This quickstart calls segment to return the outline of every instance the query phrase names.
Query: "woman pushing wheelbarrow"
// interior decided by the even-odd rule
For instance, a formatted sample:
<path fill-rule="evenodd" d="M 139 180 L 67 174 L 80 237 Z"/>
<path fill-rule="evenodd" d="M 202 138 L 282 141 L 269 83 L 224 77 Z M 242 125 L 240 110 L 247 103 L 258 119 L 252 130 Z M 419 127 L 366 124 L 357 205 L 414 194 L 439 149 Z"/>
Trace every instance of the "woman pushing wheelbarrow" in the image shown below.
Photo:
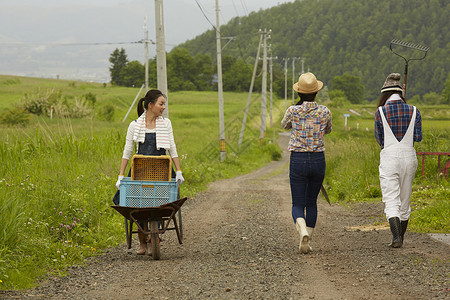
<path fill-rule="evenodd" d="M 137 111 L 139 118 L 131 122 L 127 130 L 126 141 L 123 153 L 119 175 L 116 184 L 118 190 L 114 198 L 114 204 L 118 205 L 120 197 L 120 183 L 124 178 L 124 174 L 130 158 L 133 153 L 134 144 L 136 144 L 137 149 L 136 153 L 141 155 L 156 156 L 166 155 L 166 151 L 169 153 L 177 172 L 172 169 L 172 177 L 180 184 L 184 181 L 173 135 L 172 125 L 169 119 L 161 116 L 165 108 L 166 99 L 162 92 L 154 89 L 148 91 L 144 97 L 138 101 Z M 139 255 L 150 254 L 145 234 L 139 230 L 138 235 L 140 244 L 137 253 Z M 131 170 L 129 176 L 131 175 Z"/>

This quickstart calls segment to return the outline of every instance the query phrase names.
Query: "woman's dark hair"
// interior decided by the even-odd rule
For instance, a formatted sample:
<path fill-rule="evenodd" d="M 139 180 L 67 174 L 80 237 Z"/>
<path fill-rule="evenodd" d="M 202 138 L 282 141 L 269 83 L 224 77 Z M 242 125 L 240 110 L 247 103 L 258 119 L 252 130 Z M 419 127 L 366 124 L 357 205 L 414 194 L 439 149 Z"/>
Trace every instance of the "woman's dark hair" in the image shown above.
<path fill-rule="evenodd" d="M 309 102 L 313 102 L 315 100 L 317 93 L 317 92 L 312 94 L 308 94 L 298 93 L 298 95 L 300 98 L 296 105 L 300 105 L 305 101 Z"/>
<path fill-rule="evenodd" d="M 148 91 L 144 97 L 140 99 L 137 106 L 137 110 L 138 116 L 140 116 L 145 112 L 143 111 L 148 109 L 148 104 L 151 103 L 156 103 L 157 99 L 161 96 L 165 97 L 165 96 L 160 90 L 152 89 Z"/>
<path fill-rule="evenodd" d="M 378 107 L 383 106 L 384 106 L 388 98 L 392 96 L 394 94 L 398 94 L 405 103 L 407 103 L 406 102 L 402 94 L 402 92 L 398 91 L 385 91 L 387 92 L 382 92 L 378 103 Z"/>

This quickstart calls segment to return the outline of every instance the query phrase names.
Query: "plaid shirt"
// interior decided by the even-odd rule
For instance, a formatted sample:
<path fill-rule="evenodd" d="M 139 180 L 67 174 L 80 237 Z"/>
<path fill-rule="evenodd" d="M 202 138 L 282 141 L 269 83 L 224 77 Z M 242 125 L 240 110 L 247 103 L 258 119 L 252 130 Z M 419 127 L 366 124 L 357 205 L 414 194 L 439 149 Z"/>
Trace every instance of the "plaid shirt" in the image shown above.
<path fill-rule="evenodd" d="M 403 100 L 399 99 L 389 100 L 389 98 L 385 105 L 382 107 L 383 113 L 393 133 L 399 142 L 401 140 L 407 131 L 413 112 L 413 106 L 406 104 Z M 378 109 L 377 110 L 375 116 L 375 137 L 382 150 L 384 147 L 384 135 L 383 124 L 381 116 Z M 421 116 L 419 111 L 416 107 L 416 117 L 414 127 L 414 142 L 420 142 L 422 139 L 421 120 Z"/>
<path fill-rule="evenodd" d="M 325 106 L 319 105 L 315 102 L 304 102 L 300 105 L 290 106 L 287 110 L 281 122 L 282 127 L 286 129 L 292 129 L 288 149 L 289 151 L 298 152 L 321 152 L 325 151 L 324 140 L 323 141 L 324 135 L 330 133 L 332 129 L 332 116 L 330 110 Z"/>

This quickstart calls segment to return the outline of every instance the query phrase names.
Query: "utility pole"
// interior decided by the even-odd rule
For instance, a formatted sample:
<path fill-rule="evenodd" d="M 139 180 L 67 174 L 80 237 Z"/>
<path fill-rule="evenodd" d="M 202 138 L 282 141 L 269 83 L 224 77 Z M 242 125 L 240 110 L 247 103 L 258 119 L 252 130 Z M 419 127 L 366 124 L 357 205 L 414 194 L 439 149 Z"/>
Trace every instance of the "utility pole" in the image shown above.
<path fill-rule="evenodd" d="M 272 128 L 272 111 L 273 93 L 273 88 L 272 90 L 273 84 L 273 58 L 271 54 L 270 61 L 269 69 L 270 77 L 270 83 L 269 87 L 270 95 L 270 128 Z"/>
<path fill-rule="evenodd" d="M 163 117 L 169 117 L 169 107 L 168 92 L 167 81 L 166 58 L 165 42 L 164 23 L 163 0 L 155 0 L 155 8 L 156 42 L 157 70 L 157 86 L 160 91 L 167 97 L 166 102 L 166 107 L 163 113 Z"/>
<path fill-rule="evenodd" d="M 261 45 L 263 36 L 263 33 L 260 28 L 259 32 L 260 34 L 259 44 L 258 45 L 257 52 L 254 65 L 252 77 L 250 85 L 248 97 L 244 115 L 243 122 L 241 129 L 238 146 L 241 147 L 242 142 L 244 134 L 246 123 L 249 107 L 255 78 L 259 59 Z"/>
<path fill-rule="evenodd" d="M 148 51 L 149 41 L 148 37 L 147 20 L 147 15 L 144 19 L 144 26 L 143 26 L 145 34 L 145 41 L 144 39 L 145 47 L 145 90 L 147 93 L 148 89 L 148 74 L 149 70 L 148 61 Z"/>
<path fill-rule="evenodd" d="M 273 57 L 272 54 L 271 49 L 271 45 L 268 45 L 271 55 L 268 59 L 270 60 L 269 68 L 270 80 L 269 90 L 270 92 L 270 128 L 272 128 L 272 120 L 273 102 L 273 86 L 273 59 L 278 59 L 278 57 L 277 56 Z M 268 37 L 271 38 L 271 36 Z"/>
<path fill-rule="evenodd" d="M 267 87 L 267 34 L 271 31 L 270 29 L 268 33 L 265 28 L 264 33 L 263 54 L 262 78 L 262 89 L 261 110 L 261 116 L 260 137 L 260 145 L 262 146 L 265 135 L 266 127 L 266 116 L 267 112 L 266 109 Z"/>
<path fill-rule="evenodd" d="M 221 161 L 224 161 L 226 157 L 225 140 L 224 116 L 223 92 L 222 75 L 221 47 L 220 27 L 219 16 L 219 7 L 218 0 L 216 0 L 216 32 L 217 54 L 217 63 L 218 85 L 218 89 L 219 111 L 219 119 L 220 141 L 220 157 Z"/>
<path fill-rule="evenodd" d="M 301 58 L 301 64 L 302 62 L 301 69 L 301 74 L 304 74 L 304 60 L 305 59 Z"/>
<path fill-rule="evenodd" d="M 284 65 L 285 81 L 285 112 L 287 109 L 287 74 L 288 70 L 287 69 L 287 65 L 289 58 L 284 58 Z"/>
<path fill-rule="evenodd" d="M 295 74 L 295 61 L 299 59 L 299 57 L 293 57 L 292 60 L 292 85 L 294 85 L 296 81 Z M 292 90 L 292 103 L 294 106 L 295 102 L 295 92 L 296 91 Z"/>

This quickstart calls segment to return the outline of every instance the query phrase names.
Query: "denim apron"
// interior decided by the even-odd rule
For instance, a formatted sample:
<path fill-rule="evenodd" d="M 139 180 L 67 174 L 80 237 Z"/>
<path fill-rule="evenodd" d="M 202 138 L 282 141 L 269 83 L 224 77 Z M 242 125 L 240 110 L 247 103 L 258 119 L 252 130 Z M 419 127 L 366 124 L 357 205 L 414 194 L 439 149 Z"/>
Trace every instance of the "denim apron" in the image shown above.
<path fill-rule="evenodd" d="M 379 177 L 382 194 L 382 200 L 385 205 L 385 210 L 386 218 L 399 217 L 401 221 L 408 220 L 411 212 L 410 203 L 410 199 L 412 192 L 412 184 L 418 164 L 416 154 L 414 147 L 414 127 L 416 116 L 416 107 L 413 107 L 413 113 L 407 130 L 400 142 L 396 138 L 389 125 L 380 106 L 379 111 L 383 123 L 384 139 L 384 147 L 380 153 Z"/>
<path fill-rule="evenodd" d="M 167 151 L 163 148 L 162 148 L 158 150 L 156 146 L 156 133 L 152 132 L 154 133 L 145 133 L 145 138 L 144 143 L 138 143 L 138 149 L 137 154 L 144 155 L 158 156 L 165 155 Z M 113 202 L 115 205 L 119 205 L 120 199 L 120 190 L 117 190 L 117 191 L 113 198 Z M 176 173 L 172 168 L 172 178 L 176 178 Z M 130 177 L 131 175 L 131 168 L 127 176 Z"/>

